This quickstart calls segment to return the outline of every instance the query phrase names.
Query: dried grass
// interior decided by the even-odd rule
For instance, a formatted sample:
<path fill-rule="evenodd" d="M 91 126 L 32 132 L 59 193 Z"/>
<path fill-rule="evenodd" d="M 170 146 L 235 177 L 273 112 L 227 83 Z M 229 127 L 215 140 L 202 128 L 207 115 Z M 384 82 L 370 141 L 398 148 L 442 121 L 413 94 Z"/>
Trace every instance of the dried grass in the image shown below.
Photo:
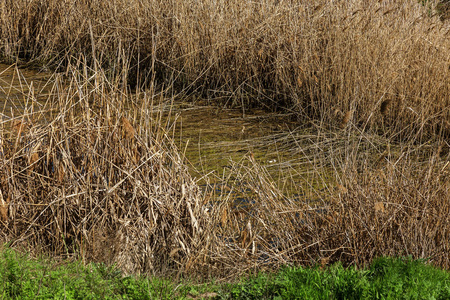
<path fill-rule="evenodd" d="M 233 277 L 250 270 L 272 269 L 287 264 L 316 265 L 324 266 L 339 260 L 346 265 L 364 265 L 380 255 L 409 255 L 415 258 L 428 258 L 436 265 L 449 269 L 449 229 L 450 197 L 448 163 L 443 150 L 447 144 L 441 141 L 433 148 L 411 144 L 394 144 L 390 139 L 345 131 L 327 132 L 318 125 L 315 132 L 290 132 L 285 136 L 278 134 L 280 151 L 284 149 L 301 159 L 306 169 L 300 176 L 304 182 L 295 181 L 282 185 L 296 188 L 296 197 L 282 189 L 250 152 L 241 162 L 230 162 L 222 177 L 223 191 L 217 195 L 202 192 L 190 175 L 168 131 L 173 129 L 156 110 L 156 102 L 161 96 L 151 91 L 133 96 L 112 85 L 102 76 L 84 76 L 75 69 L 69 70 L 66 84 L 57 81 L 54 86 L 65 86 L 49 96 L 43 112 L 35 112 L 31 123 L 30 113 L 15 119 L 28 126 L 25 131 L 17 121 L 6 122 L 1 132 L 2 152 L 0 175 L 0 206 L 1 240 L 15 247 L 22 247 L 34 253 L 44 253 L 60 256 L 77 256 L 87 261 L 101 261 L 115 264 L 127 273 L 173 273 L 206 276 Z M 286 175 L 296 172 L 285 167 Z"/>
<path fill-rule="evenodd" d="M 415 258 L 428 258 L 439 267 L 450 268 L 448 158 L 444 140 L 450 136 L 449 105 L 450 81 L 448 23 L 428 14 L 428 9 L 413 1 L 301 1 L 297 3 L 272 1 L 262 3 L 235 1 L 97 1 L 47 0 L 36 2 L 20 1 L 0 1 L 0 55 L 5 59 L 27 61 L 56 67 L 65 72 L 65 82 L 57 80 L 42 112 L 32 113 L 26 108 L 23 115 L 2 126 L 0 178 L 0 237 L 2 241 L 34 251 L 62 255 L 77 255 L 83 259 L 113 263 L 127 272 L 161 273 L 170 271 L 234 276 L 251 269 L 274 268 L 284 264 L 325 265 L 338 260 L 347 265 L 364 265 L 379 255 L 410 255 Z M 309 168 L 303 182 L 292 182 L 299 189 L 298 197 L 287 196 L 251 154 L 224 172 L 224 184 L 231 189 L 217 198 L 201 192 L 189 173 L 160 116 L 155 116 L 157 83 L 180 93 L 196 92 L 210 99 L 247 106 L 257 104 L 271 108 L 287 105 L 303 120 L 316 127 L 318 132 L 301 138 L 310 142 L 306 146 L 291 131 L 282 146 L 301 158 Z M 126 85 L 151 87 L 147 92 L 131 96 Z M 345 129 L 351 120 L 352 130 L 328 132 L 323 124 L 335 124 Z M 429 153 L 423 140 L 441 143 Z M 383 137 L 368 136 L 371 129 L 383 131 Z"/>
<path fill-rule="evenodd" d="M 407 160 L 388 164 L 381 168 L 359 173 L 352 170 L 337 173 L 343 183 L 332 189 L 329 182 L 324 195 L 312 186 L 309 193 L 302 187 L 299 191 L 300 197 L 290 198 L 273 185 L 273 181 L 264 168 L 248 157 L 241 163 L 235 164 L 228 179 L 230 185 L 236 187 L 234 191 L 223 195 L 217 211 L 227 209 L 228 221 L 215 220 L 222 243 L 212 257 L 217 260 L 216 266 L 220 269 L 230 269 L 229 274 L 238 274 L 249 270 L 269 268 L 273 269 L 285 264 L 324 265 L 338 261 L 346 265 L 364 266 L 370 263 L 374 258 L 382 256 L 410 256 L 414 258 L 426 258 L 435 265 L 445 268 L 450 268 L 450 224 L 447 217 L 450 212 L 450 187 L 448 183 L 448 171 L 442 172 L 445 162 L 431 162 L 424 167 L 418 167 L 418 162 Z M 238 210 L 246 210 L 242 216 L 233 213 Z M 239 194 L 238 190 L 246 190 L 245 196 Z M 315 199 L 309 195 L 317 191 Z"/>
<path fill-rule="evenodd" d="M 107 75 L 124 81 L 132 85 L 151 85 L 154 79 L 182 93 L 194 92 L 223 103 L 244 106 L 244 110 L 255 105 L 271 108 L 286 107 L 304 121 L 317 120 L 330 124 L 334 123 L 333 109 L 345 111 L 350 107 L 356 110 L 352 122 L 365 129 L 378 127 L 387 107 L 382 105 L 382 116 L 375 113 L 384 101 L 390 101 L 389 117 L 383 119 L 383 126 L 400 133 L 402 139 L 426 139 L 437 132 L 442 119 L 449 121 L 450 65 L 449 20 L 440 20 L 448 10 L 445 1 L 427 1 L 426 7 L 417 1 L 331 1 L 322 0 L 289 2 L 271 1 L 257 2 L 233 0 L 208 1 L 103 1 L 47 0 L 30 3 L 24 0 L 1 2 L 0 56 L 14 62 L 18 60 L 64 68 L 67 63 L 82 54 L 91 67 L 102 67 Z"/>
<path fill-rule="evenodd" d="M 58 256 L 64 255 L 75 256 L 88 261 L 101 261 L 115 264 L 127 273 L 152 273 L 186 271 L 195 266 L 194 261 L 209 247 L 205 235 L 209 217 L 205 209 L 199 188 L 190 176 L 177 149 L 160 124 L 152 119 L 157 113 L 140 115 L 134 128 L 129 122 L 119 93 L 97 77 L 95 88 L 86 90 L 91 83 L 86 78 L 83 84 L 77 85 L 80 74 L 73 70 L 75 75 L 64 90 L 50 96 L 55 99 L 47 102 L 46 110 L 59 112 L 50 119 L 46 113 L 25 130 L 16 121 L 11 128 L 12 136 L 7 128 L 2 131 L 3 150 L 0 171 L 0 192 L 1 240 L 15 247 L 22 247 L 34 253 L 42 252 Z M 151 94 L 142 98 L 142 106 L 148 108 L 154 100 Z M 104 103 L 100 109 L 90 108 L 91 103 Z"/>

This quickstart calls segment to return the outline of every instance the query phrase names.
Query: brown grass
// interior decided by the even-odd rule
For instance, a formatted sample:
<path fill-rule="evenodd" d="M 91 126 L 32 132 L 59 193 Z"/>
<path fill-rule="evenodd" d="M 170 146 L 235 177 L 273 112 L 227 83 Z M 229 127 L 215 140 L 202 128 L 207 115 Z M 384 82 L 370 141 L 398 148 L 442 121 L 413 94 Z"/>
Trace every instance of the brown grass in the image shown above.
<path fill-rule="evenodd" d="M 348 265 L 363 265 L 380 255 L 410 255 L 414 258 L 429 258 L 435 265 L 450 268 L 448 144 L 444 141 L 449 137 L 450 45 L 448 22 L 428 14 L 428 10 L 414 1 L 301 1 L 296 4 L 284 1 L 249 2 L 235 1 L 94 1 L 32 1 L 0 1 L 0 56 L 7 60 L 21 60 L 65 71 L 64 75 L 55 74 L 55 85 L 41 111 L 32 113 L 26 107 L 22 115 L 2 124 L 0 178 L 0 240 L 36 252 L 78 256 L 82 259 L 114 263 L 127 272 L 158 273 L 172 271 L 205 275 L 234 276 L 251 269 L 275 268 L 284 264 L 325 265 L 339 260 Z M 291 131 L 283 144 L 293 156 L 302 156 L 309 169 L 301 174 L 303 181 L 286 184 L 299 190 L 295 197 L 284 191 L 251 154 L 224 171 L 223 182 L 231 190 L 218 196 L 203 194 L 187 170 L 182 157 L 169 133 L 172 129 L 155 110 L 164 99 L 164 93 L 197 93 L 211 100 L 243 106 L 243 110 L 256 104 L 271 108 L 286 106 L 316 131 L 301 138 Z M 131 94 L 126 84 L 149 89 Z M 327 131 L 335 127 L 347 127 L 351 123 L 351 131 Z"/>
<path fill-rule="evenodd" d="M 85 79 L 83 85 L 75 84 L 83 76 L 73 69 L 74 75 L 63 90 L 50 96 L 44 110 L 59 112 L 49 119 L 49 113 L 44 113 L 24 132 L 17 121 L 11 126 L 12 136 L 6 129 L 1 132 L 3 147 L 0 171 L 0 206 L 1 240 L 15 247 L 22 247 L 34 253 L 76 256 L 84 260 L 113 263 L 128 273 L 157 273 L 181 270 L 187 271 L 194 266 L 194 261 L 207 255 L 208 242 L 204 237 L 210 222 L 204 206 L 200 190 L 189 174 L 177 149 L 160 124 L 150 122 L 150 118 L 157 116 L 156 112 L 140 115 L 134 129 L 128 120 L 121 94 L 96 77 L 96 88 L 89 92 L 87 87 L 92 83 Z M 148 111 L 154 98 L 150 95 L 141 99 L 140 105 Z M 100 108 L 91 108 L 89 101 L 105 104 Z M 16 131 L 21 132 L 20 140 Z"/>
<path fill-rule="evenodd" d="M 143 94 L 126 94 L 117 86 L 113 86 L 102 76 L 85 76 L 71 68 L 66 84 L 57 81 L 54 86 L 64 87 L 49 95 L 43 111 L 35 112 L 32 123 L 28 114 L 15 118 L 29 127 L 18 136 L 15 120 L 6 122 L 2 131 L 2 156 L 0 172 L 0 205 L 1 241 L 37 253 L 45 253 L 58 256 L 75 256 L 87 261 L 101 261 L 115 264 L 128 273 L 173 273 L 206 276 L 233 277 L 250 270 L 273 269 L 285 264 L 326 265 L 339 260 L 346 265 L 366 265 L 378 256 L 409 255 L 415 258 L 428 258 L 436 265 L 449 269 L 449 231 L 450 195 L 448 164 L 443 140 L 431 149 L 425 145 L 393 144 L 386 138 L 348 131 L 326 131 L 320 127 L 310 134 L 289 132 L 283 143 L 292 156 L 301 156 L 308 168 L 301 174 L 301 182 L 284 178 L 284 185 L 279 185 L 250 152 L 241 162 L 230 162 L 231 168 L 224 169 L 222 193 L 214 195 L 201 191 L 189 174 L 182 158 L 169 133 L 174 124 L 167 124 L 158 109 L 161 96 L 150 90 Z M 296 193 L 283 191 L 279 186 L 294 186 Z M 299 171 L 286 169 L 285 175 Z"/>
<path fill-rule="evenodd" d="M 233 274 L 252 269 L 275 268 L 283 264 L 320 265 L 339 261 L 346 265 L 367 265 L 378 256 L 410 256 L 414 258 L 429 258 L 432 263 L 444 268 L 450 268 L 449 246 L 450 226 L 447 216 L 450 211 L 450 189 L 446 160 L 437 159 L 434 153 L 426 163 L 413 152 L 406 148 L 396 157 L 388 157 L 381 166 L 377 166 L 375 158 L 368 156 L 362 160 L 364 150 L 357 150 L 349 140 L 344 148 L 338 145 L 342 136 L 331 142 L 336 152 L 345 151 L 342 156 L 316 158 L 314 173 L 320 177 L 327 171 L 323 166 L 330 162 L 339 166 L 334 174 L 340 183 L 334 185 L 332 181 L 325 179 L 325 189 L 317 188 L 311 180 L 308 185 L 298 186 L 298 197 L 288 197 L 274 185 L 274 181 L 263 167 L 249 157 L 234 165 L 228 177 L 228 184 L 236 187 L 233 192 L 225 193 L 217 210 L 228 209 L 228 222 L 215 221 L 224 240 L 215 257 L 222 263 L 217 268 L 230 268 Z M 245 194 L 232 195 L 239 190 L 248 190 Z M 244 216 L 233 212 L 246 210 Z M 242 202 L 236 200 L 244 197 L 249 200 Z M 348 161 L 354 154 L 357 159 Z M 369 140 L 366 147 L 371 147 Z"/>
<path fill-rule="evenodd" d="M 432 1 L 425 7 L 417 1 L 346 1 L 331 2 L 323 0 L 291 2 L 268 1 L 257 3 L 246 1 L 177 1 L 169 3 L 164 1 L 99 1 L 49 0 L 33 2 L 22 0 L 1 2 L 0 56 L 11 61 L 22 60 L 61 68 L 81 55 L 93 67 L 96 62 L 105 69 L 105 73 L 134 85 L 150 85 L 155 78 L 159 84 L 172 87 L 178 92 L 196 92 L 209 99 L 247 107 L 257 105 L 272 108 L 284 106 L 304 120 L 317 120 L 333 124 L 333 109 L 344 111 L 349 107 L 355 108 L 354 123 L 366 129 L 378 126 L 380 115 L 374 114 L 381 103 L 392 103 L 383 124 L 402 134 L 398 138 L 407 139 L 427 138 L 440 130 L 442 120 L 449 120 L 450 54 L 449 21 L 440 21 L 438 11 L 444 12 L 444 2 L 439 5 Z"/>

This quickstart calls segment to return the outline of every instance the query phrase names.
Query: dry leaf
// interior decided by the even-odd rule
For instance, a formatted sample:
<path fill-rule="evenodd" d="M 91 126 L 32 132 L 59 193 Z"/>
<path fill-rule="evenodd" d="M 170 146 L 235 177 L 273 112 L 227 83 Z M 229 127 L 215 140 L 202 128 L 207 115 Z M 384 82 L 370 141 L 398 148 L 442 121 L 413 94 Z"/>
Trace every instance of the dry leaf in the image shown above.
<path fill-rule="evenodd" d="M 326 258 L 321 258 L 320 263 L 320 269 L 324 269 L 328 264 L 330 259 L 329 257 L 324 257 Z"/>

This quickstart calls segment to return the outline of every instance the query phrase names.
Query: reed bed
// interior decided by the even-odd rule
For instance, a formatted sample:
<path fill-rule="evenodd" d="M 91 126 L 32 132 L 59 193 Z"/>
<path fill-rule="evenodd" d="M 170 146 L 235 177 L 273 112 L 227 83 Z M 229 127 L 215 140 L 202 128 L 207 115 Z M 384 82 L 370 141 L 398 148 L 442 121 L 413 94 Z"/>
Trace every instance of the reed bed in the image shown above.
<path fill-rule="evenodd" d="M 47 0 L 30 2 L 21 1 L 3 1 L 0 5 L 0 54 L 2 58 L 15 62 L 20 60 L 64 70 L 66 64 L 82 53 L 92 67 L 97 60 L 110 76 L 121 74 L 124 81 L 133 86 L 144 86 L 156 79 L 158 84 L 173 87 L 176 93 L 196 93 L 212 101 L 242 107 L 244 111 L 256 105 L 272 109 L 283 107 L 297 114 L 300 122 L 318 120 L 329 126 L 345 128 L 356 126 L 365 130 L 395 134 L 398 139 L 429 139 L 433 134 L 449 136 L 450 40 L 447 1 L 328 1 L 324 0 L 304 1 L 171 1 L 103 1 Z M 122 64 L 127 67 L 127 71 L 114 67 Z"/>
<path fill-rule="evenodd" d="M 167 127 L 161 125 L 156 112 L 160 97 L 150 93 L 142 96 L 140 104 L 144 108 L 138 117 L 126 112 L 124 101 L 130 101 L 131 96 L 120 90 L 113 89 L 109 82 L 101 80 L 101 76 L 85 77 L 90 70 L 85 69 L 86 74 L 80 73 L 74 67 L 70 76 L 56 81 L 51 94 L 42 108 L 37 110 L 31 106 L 39 104 L 31 99 L 22 116 L 2 122 L 1 140 L 0 195 L 0 238 L 3 243 L 8 242 L 11 247 L 19 247 L 35 254 L 44 253 L 48 255 L 76 257 L 86 261 L 100 261 L 116 265 L 127 273 L 152 273 L 188 271 L 208 248 L 208 231 L 209 217 L 206 213 L 199 187 L 190 176 L 180 153 L 174 144 Z"/>
<path fill-rule="evenodd" d="M 281 186 L 269 173 L 266 167 L 258 163 L 250 151 L 242 161 L 233 162 L 222 172 L 220 193 L 210 189 L 201 190 L 187 170 L 185 159 L 173 142 L 174 124 L 166 121 L 161 110 L 172 107 L 164 101 L 164 96 L 150 89 L 144 93 L 131 94 L 102 75 L 84 66 L 70 67 L 64 76 L 55 74 L 55 83 L 45 103 L 37 102 L 33 92 L 28 93 L 24 113 L 3 121 L 1 134 L 0 205 L 1 241 L 32 252 L 81 258 L 86 261 L 100 261 L 116 265 L 127 273 L 168 274 L 233 277 L 251 270 L 274 269 L 287 264 L 324 266 L 335 261 L 348 265 L 364 266 L 379 256 L 409 255 L 414 258 L 426 258 L 439 267 L 449 268 L 449 198 L 448 145 L 443 141 L 432 146 L 419 147 L 413 143 L 390 145 L 391 139 L 341 131 L 327 131 L 320 127 L 303 134 L 295 131 L 281 136 L 280 149 L 299 157 L 300 170 L 291 165 L 280 166 L 284 175 Z M 268 146 L 262 138 L 258 147 Z M 212 179 L 211 175 L 204 175 L 202 181 Z"/>
<path fill-rule="evenodd" d="M 383 153 L 380 162 L 369 156 L 362 159 L 362 154 L 354 155 L 357 150 L 350 142 L 346 145 L 339 145 L 340 141 L 327 141 L 342 151 L 343 156 L 320 157 L 315 153 L 309 155 L 309 160 L 315 162 L 311 170 L 325 185 L 320 189 L 306 174 L 302 174 L 306 182 L 295 182 L 297 189 L 295 197 L 281 190 L 264 167 L 257 163 L 250 154 L 240 162 L 234 164 L 225 179 L 231 190 L 221 194 L 220 204 L 214 208 L 214 217 L 221 244 L 220 251 L 212 256 L 222 263 L 219 267 L 234 270 L 229 274 L 262 269 L 273 269 L 285 264 L 317 266 L 324 266 L 339 261 L 345 265 L 365 266 L 379 256 L 408 256 L 418 259 L 427 259 L 430 263 L 446 269 L 450 268 L 449 251 L 450 225 L 448 220 L 450 192 L 448 165 L 448 159 L 443 158 L 441 150 L 436 147 L 426 158 L 405 147 L 390 155 Z M 335 180 L 326 178 L 331 173 Z"/>
<path fill-rule="evenodd" d="M 245 271 L 275 268 L 284 264 L 323 265 L 339 260 L 348 265 L 364 265 L 380 255 L 409 255 L 415 258 L 427 258 L 436 265 L 449 269 L 449 226 L 448 145 L 445 141 L 449 137 L 450 45 L 448 21 L 440 14 L 432 15 L 438 2 L 427 2 L 428 8 L 414 1 L 264 1 L 105 1 L 45 0 L 33 2 L 20 0 L 0 2 L 0 55 L 2 59 L 54 68 L 65 73 L 55 73 L 55 84 L 43 103 L 37 101 L 31 85 L 21 115 L 12 115 L 1 123 L 0 208 L 0 241 L 38 253 L 81 257 L 85 260 L 113 263 L 128 273 L 165 273 L 235 276 Z M 301 158 L 311 177 L 292 169 L 289 189 L 299 189 L 295 196 L 283 190 L 251 153 L 224 171 L 221 183 L 231 191 L 219 195 L 201 190 L 186 168 L 185 159 L 173 142 L 173 124 L 166 122 L 159 110 L 166 100 L 194 92 L 208 100 L 242 107 L 243 111 L 257 105 L 272 109 L 283 108 L 295 113 L 300 123 L 315 129 L 302 138 L 294 130 L 283 137 L 282 148 Z"/>

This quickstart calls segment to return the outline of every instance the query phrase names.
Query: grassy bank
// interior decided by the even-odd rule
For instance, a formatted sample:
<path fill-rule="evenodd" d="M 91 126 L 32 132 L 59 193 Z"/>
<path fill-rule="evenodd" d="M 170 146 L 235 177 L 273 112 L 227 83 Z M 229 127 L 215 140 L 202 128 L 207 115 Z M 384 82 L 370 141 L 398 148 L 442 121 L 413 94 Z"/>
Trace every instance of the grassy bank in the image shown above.
<path fill-rule="evenodd" d="M 301 122 L 317 121 L 323 126 L 341 128 L 348 126 L 387 134 L 397 139 L 429 139 L 431 135 L 449 136 L 450 128 L 448 95 L 450 91 L 449 54 L 450 50 L 449 23 L 443 18 L 445 5 L 436 1 L 426 1 L 424 6 L 418 1 L 371 1 L 331 2 L 323 0 L 291 2 L 287 1 L 171 1 L 60 1 L 48 0 L 30 3 L 22 1 L 3 1 L 1 5 L 0 57 L 11 62 L 24 61 L 64 70 L 69 61 L 84 60 L 92 67 L 102 67 L 106 73 L 134 86 L 163 85 L 173 87 L 176 93 L 197 93 L 214 102 L 240 105 L 244 111 L 256 105 L 271 108 L 283 107 L 296 113 Z"/>
<path fill-rule="evenodd" d="M 450 295 L 450 273 L 431 267 L 423 262 L 400 258 L 378 259 L 368 268 L 357 270 L 353 268 L 344 269 L 339 264 L 325 268 L 284 267 L 277 273 L 261 273 L 256 276 L 244 277 L 237 282 L 198 284 L 185 279 L 180 281 L 144 276 L 124 276 L 118 269 L 100 264 L 83 265 L 80 261 L 57 261 L 45 259 L 32 259 L 9 249 L 4 249 L 1 254 L 0 265 L 0 287 L 2 299 L 171 299 L 374 299 L 448 299 Z"/>

